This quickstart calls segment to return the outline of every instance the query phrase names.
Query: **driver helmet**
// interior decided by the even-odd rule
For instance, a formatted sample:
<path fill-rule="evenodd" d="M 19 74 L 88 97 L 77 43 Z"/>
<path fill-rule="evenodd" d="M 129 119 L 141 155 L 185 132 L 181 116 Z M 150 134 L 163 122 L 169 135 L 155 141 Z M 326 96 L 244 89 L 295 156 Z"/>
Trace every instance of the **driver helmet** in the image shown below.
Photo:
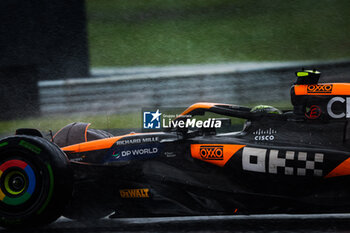
<path fill-rule="evenodd" d="M 278 109 L 272 106 L 266 105 L 260 105 L 253 107 L 251 110 L 251 112 L 258 113 L 264 113 L 279 114 L 283 114 L 281 113 L 283 112 Z"/>
<path fill-rule="evenodd" d="M 256 113 L 260 113 L 277 114 L 282 114 L 282 111 L 272 106 L 266 105 L 258 105 L 254 107 L 249 111 L 251 112 Z M 250 126 L 251 122 L 248 120 L 247 120 L 244 125 L 243 130 Z"/>

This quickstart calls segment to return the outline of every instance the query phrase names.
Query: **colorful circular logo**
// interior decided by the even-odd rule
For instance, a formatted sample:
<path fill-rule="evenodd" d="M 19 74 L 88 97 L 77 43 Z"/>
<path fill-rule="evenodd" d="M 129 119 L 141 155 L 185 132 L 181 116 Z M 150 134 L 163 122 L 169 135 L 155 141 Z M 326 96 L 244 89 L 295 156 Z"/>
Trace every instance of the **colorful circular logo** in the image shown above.
<path fill-rule="evenodd" d="M 36 183 L 36 179 L 35 174 L 33 170 L 29 164 L 21 160 L 9 160 L 4 163 L 0 165 L 0 201 L 6 204 L 11 205 L 19 205 L 27 201 L 32 195 L 35 189 Z"/>

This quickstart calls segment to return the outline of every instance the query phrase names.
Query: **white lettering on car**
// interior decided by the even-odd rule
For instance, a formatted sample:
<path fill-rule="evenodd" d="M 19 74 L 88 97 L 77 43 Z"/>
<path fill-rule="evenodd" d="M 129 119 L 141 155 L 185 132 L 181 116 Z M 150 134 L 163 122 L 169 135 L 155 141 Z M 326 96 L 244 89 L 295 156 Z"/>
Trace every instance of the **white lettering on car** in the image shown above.
<path fill-rule="evenodd" d="M 323 172 L 322 168 L 324 159 L 324 153 L 313 153 L 290 151 L 272 150 L 274 149 L 268 151 L 267 149 L 258 148 L 244 147 L 242 154 L 242 166 L 243 170 L 247 171 L 264 173 L 290 175 L 305 176 L 309 175 L 314 176 L 322 176 Z"/>
<path fill-rule="evenodd" d="M 350 118 L 350 97 L 348 97 L 345 99 L 342 97 L 334 97 L 328 102 L 327 107 L 327 111 L 329 115 L 330 116 L 335 119 L 338 119 L 346 117 L 346 118 Z M 339 113 L 338 114 L 334 113 L 333 109 L 332 108 L 333 104 L 337 102 L 343 103 L 346 102 L 346 114 L 345 112 Z"/>

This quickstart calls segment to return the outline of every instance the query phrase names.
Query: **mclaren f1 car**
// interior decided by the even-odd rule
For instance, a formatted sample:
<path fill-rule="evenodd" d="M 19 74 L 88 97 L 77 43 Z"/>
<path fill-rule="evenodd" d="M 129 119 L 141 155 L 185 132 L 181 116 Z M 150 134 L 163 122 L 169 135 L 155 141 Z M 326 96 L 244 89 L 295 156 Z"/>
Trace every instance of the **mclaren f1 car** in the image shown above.
<path fill-rule="evenodd" d="M 18 129 L 15 135 L 0 140 L 0 226 L 12 228 L 48 224 L 62 215 L 72 219 L 97 219 L 108 215 L 112 218 L 127 217 L 238 214 L 292 213 L 337 213 L 350 211 L 350 83 L 319 83 L 320 72 L 313 70 L 297 71 L 297 80 L 291 88 L 292 110 L 283 112 L 270 106 L 251 108 L 227 104 L 211 103 L 195 103 L 176 118 L 172 127 L 160 132 L 135 133 L 119 136 L 100 130 L 89 129 L 87 123 L 73 123 L 61 129 L 50 139 L 45 139 L 39 131 L 34 129 Z M 218 133 L 216 128 L 233 117 L 246 120 L 242 131 Z M 199 127 L 192 119 L 207 112 L 226 116 L 226 119 L 214 119 L 216 124 L 210 124 L 206 127 Z"/>

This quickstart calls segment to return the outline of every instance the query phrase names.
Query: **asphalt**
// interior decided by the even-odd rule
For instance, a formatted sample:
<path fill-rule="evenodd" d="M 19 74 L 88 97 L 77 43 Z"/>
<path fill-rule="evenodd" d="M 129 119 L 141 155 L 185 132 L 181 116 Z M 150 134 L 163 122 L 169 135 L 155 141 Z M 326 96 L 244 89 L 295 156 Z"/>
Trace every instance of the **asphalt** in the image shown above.
<path fill-rule="evenodd" d="M 350 214 L 325 214 L 317 215 L 313 214 L 311 215 L 260 215 L 238 216 L 206 216 L 147 218 L 130 218 L 110 219 L 106 218 L 98 221 L 82 222 L 73 221 L 62 217 L 54 223 L 48 226 L 40 228 L 19 230 L 10 232 L 75 232 L 80 233 L 98 232 L 102 233 L 109 232 L 177 232 L 248 232 L 254 233 L 273 232 L 341 232 L 350 232 Z M 3 228 L 1 232 L 6 232 Z"/>

